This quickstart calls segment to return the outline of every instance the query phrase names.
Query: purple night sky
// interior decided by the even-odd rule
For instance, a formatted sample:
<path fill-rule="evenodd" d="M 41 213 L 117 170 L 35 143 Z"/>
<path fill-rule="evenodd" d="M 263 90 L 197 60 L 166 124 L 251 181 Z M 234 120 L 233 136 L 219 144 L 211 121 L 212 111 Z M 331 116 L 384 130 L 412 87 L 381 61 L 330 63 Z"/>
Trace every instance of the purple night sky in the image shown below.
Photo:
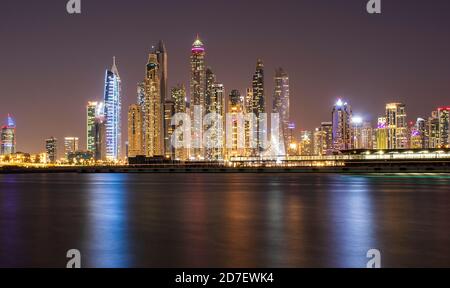
<path fill-rule="evenodd" d="M 165 41 L 169 55 L 169 87 L 179 83 L 189 84 L 189 54 L 195 35 L 199 33 L 207 48 L 207 64 L 212 67 L 228 92 L 237 88 L 243 93 L 250 85 L 257 58 L 262 58 L 265 64 L 267 105 L 271 105 L 273 75 L 276 68 L 281 65 L 289 74 L 291 83 L 291 114 L 298 130 L 315 128 L 322 121 L 330 121 L 332 105 L 338 97 L 343 97 L 351 104 L 355 113 L 375 123 L 376 117 L 383 114 L 385 102 L 398 101 L 406 103 L 409 120 L 428 116 L 437 106 L 450 106 L 450 0 L 383 0 L 383 15 L 369 15 L 364 8 L 368 0 L 166 0 L 162 1 L 140 0 L 82 0 L 82 15 L 68 15 L 65 9 L 66 0 L 2 0 L 0 6 L 0 117 L 4 122 L 9 112 L 16 118 L 18 150 L 32 153 L 44 151 L 44 140 L 52 135 L 59 139 L 61 151 L 64 136 L 80 136 L 80 149 L 85 149 L 85 107 L 88 100 L 102 100 L 104 73 L 116 55 L 124 89 L 123 102 L 123 140 L 126 141 L 126 109 L 136 101 L 136 82 L 143 80 L 148 51 L 160 39 Z"/>

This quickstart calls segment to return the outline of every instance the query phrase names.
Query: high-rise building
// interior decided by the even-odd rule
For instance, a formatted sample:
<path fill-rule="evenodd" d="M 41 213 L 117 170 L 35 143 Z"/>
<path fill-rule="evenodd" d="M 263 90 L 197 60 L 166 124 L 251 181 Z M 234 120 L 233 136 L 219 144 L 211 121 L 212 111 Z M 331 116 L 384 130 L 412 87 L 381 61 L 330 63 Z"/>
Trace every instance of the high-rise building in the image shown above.
<path fill-rule="evenodd" d="M 49 163 L 53 164 L 56 163 L 57 159 L 57 139 L 53 137 L 48 138 L 50 139 L 46 139 L 46 146 L 45 144 L 47 158 Z"/>
<path fill-rule="evenodd" d="M 144 133 L 145 153 L 147 157 L 153 157 L 164 156 L 163 148 L 164 150 L 163 109 L 163 104 L 161 101 L 159 70 L 159 64 L 157 60 L 158 55 L 152 52 L 149 56 L 148 62 L 146 67 L 145 88 L 145 98 Z"/>
<path fill-rule="evenodd" d="M 258 154 L 262 151 L 264 138 L 267 136 L 263 126 L 261 124 L 262 119 L 261 114 L 266 113 L 265 105 L 264 82 L 264 65 L 262 59 L 257 60 L 256 70 L 253 76 L 252 87 L 253 96 L 252 101 L 252 112 L 256 116 L 257 124 L 252 128 L 256 129 L 256 135 L 257 141 L 256 139 L 257 146 L 256 153 Z"/>
<path fill-rule="evenodd" d="M 67 160 L 69 155 L 70 154 L 79 151 L 79 138 L 77 137 L 65 137 L 64 144 L 65 150 L 65 154 Z"/>
<path fill-rule="evenodd" d="M 96 116 L 95 123 L 95 148 L 94 159 L 97 161 L 107 161 L 106 152 L 106 122 L 104 114 L 100 113 Z"/>
<path fill-rule="evenodd" d="M 244 120 L 243 116 L 245 111 L 244 103 L 245 99 L 241 95 L 238 90 L 232 90 L 229 96 L 228 102 L 227 115 L 230 119 L 231 126 L 227 126 L 225 130 L 227 134 L 226 140 L 227 156 L 229 158 L 241 156 L 244 156 L 245 150 L 245 131 L 239 130 L 243 128 L 243 123 L 238 122 Z"/>
<path fill-rule="evenodd" d="M 128 157 L 134 157 L 138 156 L 143 155 L 142 146 L 143 139 L 142 130 L 142 121 L 143 117 L 141 108 L 138 104 L 134 104 L 129 107 L 128 114 Z"/>
<path fill-rule="evenodd" d="M 174 106 L 175 114 L 182 113 L 187 113 L 187 108 L 186 89 L 184 85 L 177 85 L 176 87 L 172 88 L 171 95 L 174 102 Z M 175 160 L 184 161 L 189 160 L 189 151 L 188 147 L 175 147 Z M 178 141 L 183 144 L 183 138 L 186 135 L 180 135 Z M 179 123 L 173 128 L 175 129 L 180 127 L 184 123 Z"/>
<path fill-rule="evenodd" d="M 333 146 L 332 143 L 332 123 L 330 122 L 322 122 L 320 128 L 316 128 L 315 132 L 314 133 L 314 138 L 313 143 L 314 147 L 313 152 L 314 150 L 314 155 L 327 155 L 329 151 L 331 151 Z"/>
<path fill-rule="evenodd" d="M 352 112 L 351 108 L 349 104 L 339 99 L 335 105 L 332 112 L 333 136 L 333 149 L 339 151 L 352 149 L 352 140 L 351 133 L 352 135 L 351 126 Z"/>
<path fill-rule="evenodd" d="M 331 122 L 322 122 L 321 125 L 320 130 L 324 132 L 325 142 L 324 141 L 324 146 L 325 150 L 323 155 L 325 155 L 329 153 L 327 152 L 333 150 L 333 123 Z"/>
<path fill-rule="evenodd" d="M 1 149 L 0 148 L 1 155 L 8 155 L 16 153 L 16 125 L 14 119 L 9 115 L 8 115 L 6 123 L 1 129 L 1 137 L 0 141 Z"/>
<path fill-rule="evenodd" d="M 439 144 L 440 148 L 449 148 L 450 146 L 450 127 L 449 123 L 450 117 L 449 118 L 450 111 L 450 107 L 441 107 L 439 108 L 438 109 L 439 129 Z"/>
<path fill-rule="evenodd" d="M 313 140 L 313 133 L 310 131 L 301 131 L 300 134 L 299 148 L 299 152 L 301 156 L 309 156 L 313 155 L 314 151 Z"/>
<path fill-rule="evenodd" d="M 388 130 L 387 121 L 386 117 L 379 117 L 378 119 L 376 131 L 376 146 L 375 148 L 379 150 L 384 150 L 388 149 Z"/>
<path fill-rule="evenodd" d="M 157 56 L 157 61 L 159 65 L 159 69 L 158 71 L 159 73 L 160 85 L 161 103 L 163 103 L 167 100 L 169 100 L 170 96 L 168 88 L 168 56 L 165 44 L 162 40 L 160 40 L 157 46 L 156 48 L 155 46 L 154 52 Z"/>
<path fill-rule="evenodd" d="M 281 68 L 278 68 L 275 73 L 274 84 L 273 109 L 273 113 L 278 113 L 280 122 L 280 136 L 283 138 L 279 140 L 284 146 L 285 151 L 288 151 L 289 139 L 290 110 L 290 101 L 289 78 L 288 74 Z"/>
<path fill-rule="evenodd" d="M 352 148 L 355 149 L 372 149 L 373 147 L 373 131 L 370 122 L 365 121 L 360 117 L 352 117 Z"/>
<path fill-rule="evenodd" d="M 121 87 L 121 81 L 117 67 L 115 57 L 113 59 L 113 64 L 111 70 L 106 70 L 104 98 L 104 114 L 106 122 L 106 158 L 110 161 L 115 161 L 119 160 L 121 153 L 121 107 L 122 103 L 121 94 L 122 94 Z"/>
<path fill-rule="evenodd" d="M 99 102 L 88 102 L 87 109 L 87 141 L 86 148 L 87 146 L 87 151 L 96 153 L 95 152 L 95 119 L 97 115 Z"/>
<path fill-rule="evenodd" d="M 225 110 L 225 92 L 224 85 L 220 83 L 215 83 L 212 85 L 211 96 L 210 94 L 209 104 L 207 108 L 208 111 L 205 126 L 205 157 L 206 160 L 224 160 L 224 143 L 225 137 L 224 132 Z"/>
<path fill-rule="evenodd" d="M 166 121 L 171 121 L 172 114 L 171 116 L 170 108 L 173 104 L 168 86 L 168 55 L 166 47 L 163 41 L 161 39 L 156 47 L 155 46 L 154 52 L 157 56 L 158 68 L 160 83 L 159 88 L 160 86 L 161 110 L 161 114 L 162 132 L 161 139 L 162 137 L 161 148 L 162 146 L 161 156 L 163 155 L 167 158 L 171 159 L 173 155 L 171 148 L 170 141 L 171 136 L 173 132 L 171 125 Z"/>
<path fill-rule="evenodd" d="M 428 131 L 429 139 L 428 148 L 440 148 L 440 139 L 439 126 L 439 122 L 438 111 L 433 111 L 428 121 Z"/>
<path fill-rule="evenodd" d="M 193 119 L 192 128 L 193 126 L 192 137 L 193 142 L 192 157 L 198 160 L 204 159 L 204 149 L 202 149 L 203 135 L 203 125 L 202 120 L 205 113 L 206 82 L 205 56 L 206 54 L 204 45 L 198 35 L 192 46 L 191 53 L 191 64 L 190 87 L 190 103 L 191 119 Z M 196 112 L 201 114 L 200 117 L 193 117 Z"/>
<path fill-rule="evenodd" d="M 408 140 L 408 127 L 406 111 L 406 105 L 399 103 L 390 103 L 386 105 L 386 116 L 388 132 L 388 149 L 409 149 Z"/>
<path fill-rule="evenodd" d="M 175 113 L 175 102 L 172 100 L 166 100 L 164 104 L 164 127 L 165 135 L 164 133 L 165 158 L 168 159 L 174 159 L 175 157 L 175 150 L 173 146 L 172 145 L 172 136 L 174 132 L 175 127 L 176 126 L 172 125 L 172 120 Z"/>
<path fill-rule="evenodd" d="M 416 132 L 420 137 L 420 141 L 421 143 L 419 148 L 423 149 L 427 149 L 429 146 L 429 137 L 428 124 L 427 120 L 426 120 L 422 118 L 418 118 L 416 122 L 415 128 Z"/>

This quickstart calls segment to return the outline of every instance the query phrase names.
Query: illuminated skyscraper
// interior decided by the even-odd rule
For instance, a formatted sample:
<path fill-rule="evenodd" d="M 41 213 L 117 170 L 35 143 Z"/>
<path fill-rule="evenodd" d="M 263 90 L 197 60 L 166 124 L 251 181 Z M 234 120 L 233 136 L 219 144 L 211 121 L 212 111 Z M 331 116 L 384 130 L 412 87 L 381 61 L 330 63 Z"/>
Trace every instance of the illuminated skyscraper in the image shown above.
<path fill-rule="evenodd" d="M 450 107 L 440 107 L 442 108 L 438 108 L 439 129 L 439 144 L 440 148 L 449 148 L 450 146 L 450 127 L 449 123 L 450 117 L 449 118 L 450 111 Z"/>
<path fill-rule="evenodd" d="M 388 132 L 388 149 L 409 149 L 408 140 L 408 128 L 406 116 L 406 112 L 405 105 L 400 103 L 390 103 L 386 105 L 386 116 Z"/>
<path fill-rule="evenodd" d="M 159 73 L 160 85 L 161 103 L 164 103 L 165 100 L 169 100 L 170 96 L 168 88 L 168 56 L 165 44 L 162 40 L 160 40 L 157 46 L 154 50 L 154 52 L 157 56 L 157 61 L 159 65 L 159 69 L 158 71 Z"/>
<path fill-rule="evenodd" d="M 386 117 L 379 117 L 378 120 L 376 131 L 376 143 L 375 148 L 379 150 L 384 150 L 388 149 L 388 130 L 387 121 Z"/>
<path fill-rule="evenodd" d="M 186 89 L 184 85 L 179 85 L 173 88 L 172 87 L 171 95 L 174 102 L 174 109 L 176 114 L 179 113 L 187 113 L 186 93 Z M 181 148 L 176 148 L 175 151 L 175 159 L 178 160 L 183 161 L 188 160 L 189 156 L 189 150 L 186 146 Z M 184 135 L 180 135 L 180 138 L 177 140 L 181 143 L 183 143 L 183 139 Z M 184 123 L 180 123 L 174 127 L 174 129 L 179 128 Z"/>
<path fill-rule="evenodd" d="M 429 119 L 428 124 L 429 144 L 428 148 L 440 148 L 440 139 L 439 126 L 439 122 L 438 111 L 433 111 L 430 118 Z"/>
<path fill-rule="evenodd" d="M 106 155 L 106 122 L 105 117 L 103 113 L 98 113 L 95 120 L 95 150 L 94 157 L 96 161 L 105 161 L 107 160 Z"/>
<path fill-rule="evenodd" d="M 79 149 L 79 138 L 77 137 L 65 137 L 64 143 L 65 151 L 65 156 L 67 160 L 69 155 L 69 154 L 77 152 Z"/>
<path fill-rule="evenodd" d="M 245 148 L 245 131 L 241 130 L 244 126 L 243 125 L 244 123 L 240 124 L 239 121 L 243 121 L 244 109 L 244 105 L 245 99 L 241 95 L 238 90 L 232 90 L 229 96 L 228 102 L 227 117 L 231 118 L 231 127 L 227 126 L 225 130 L 227 134 L 226 141 L 227 154 L 228 158 L 240 156 L 244 156 Z"/>
<path fill-rule="evenodd" d="M 165 130 L 164 139 L 164 145 L 165 149 L 164 150 L 166 159 L 174 159 L 175 155 L 175 150 L 171 143 L 173 133 L 175 128 L 172 124 L 173 115 L 175 114 L 175 102 L 172 100 L 166 100 L 164 104 L 164 132 Z"/>
<path fill-rule="evenodd" d="M 97 115 L 98 106 L 98 102 L 88 102 L 87 109 L 87 145 L 86 143 L 87 151 L 95 153 L 95 119 Z"/>
<path fill-rule="evenodd" d="M 310 131 L 301 131 L 300 134 L 299 148 L 299 152 L 301 156 L 309 156 L 313 155 L 314 151 L 313 142 L 313 133 Z"/>
<path fill-rule="evenodd" d="M 257 123 L 253 126 L 256 130 L 257 146 L 257 152 L 262 150 L 263 143 L 263 139 L 266 135 L 267 131 L 260 125 L 262 120 L 261 114 L 266 112 L 265 107 L 264 82 L 264 65 L 262 59 L 257 60 L 256 70 L 253 76 L 252 89 L 253 93 L 252 104 L 252 113 L 254 113 L 257 119 Z"/>
<path fill-rule="evenodd" d="M 352 111 L 350 105 L 340 99 L 335 105 L 333 109 L 332 115 L 333 133 L 333 149 L 342 151 L 352 149 L 352 142 L 351 133 L 352 135 L 351 127 Z"/>
<path fill-rule="evenodd" d="M 207 114 L 212 112 L 215 108 L 216 104 L 214 98 L 214 85 L 215 85 L 217 81 L 216 76 L 210 67 L 209 66 L 206 70 L 205 74 L 206 80 L 205 101 L 205 113 Z"/>
<path fill-rule="evenodd" d="M 145 101 L 144 129 L 145 153 L 147 157 L 151 157 L 164 156 L 163 148 L 164 150 L 163 119 L 163 109 L 161 100 L 159 72 L 159 64 L 157 60 L 157 54 L 151 52 L 148 61 L 146 68 L 145 87 Z"/>
<path fill-rule="evenodd" d="M 129 107 L 128 114 L 128 157 L 134 157 L 138 156 L 143 155 L 142 150 L 143 145 L 142 144 L 143 140 L 142 129 L 142 121 L 143 117 L 141 108 L 138 104 L 134 104 Z"/>
<path fill-rule="evenodd" d="M 314 155 L 327 155 L 329 151 L 331 151 L 333 146 L 332 143 L 332 123 L 330 122 L 322 122 L 320 128 L 317 128 L 314 134 Z"/>
<path fill-rule="evenodd" d="M 278 68 L 275 73 L 275 84 L 273 100 L 273 113 L 279 113 L 280 125 L 280 135 L 283 139 L 280 139 L 280 143 L 284 143 L 285 151 L 287 151 L 289 143 L 290 104 L 289 76 L 282 68 Z"/>
<path fill-rule="evenodd" d="M 225 110 L 225 92 L 224 85 L 220 83 L 215 83 L 212 85 L 211 94 L 209 100 L 209 104 L 207 108 L 208 112 L 205 124 L 205 130 L 206 160 L 224 160 L 224 143 L 225 137 L 224 132 Z"/>
<path fill-rule="evenodd" d="M 1 129 L 1 137 L 0 141 L 1 149 L 1 155 L 8 155 L 16 153 L 16 125 L 14 119 L 9 115 L 8 115 L 6 123 Z"/>
<path fill-rule="evenodd" d="M 106 160 L 115 161 L 119 160 L 121 153 L 121 92 L 121 81 L 117 67 L 115 57 L 113 59 L 113 64 L 111 70 L 106 70 L 104 99 L 104 112 L 106 123 Z"/>
<path fill-rule="evenodd" d="M 190 99 L 191 119 L 193 119 L 192 128 L 193 126 L 193 143 L 192 156 L 198 160 L 204 159 L 204 149 L 202 149 L 203 129 L 203 125 L 202 120 L 205 113 L 206 80 L 205 59 L 205 47 L 198 35 L 192 46 L 191 53 L 191 64 L 190 87 Z M 194 117 L 196 109 L 201 109 L 199 113 L 201 112 L 201 117 Z"/>
<path fill-rule="evenodd" d="M 48 162 L 52 164 L 56 163 L 57 159 L 57 139 L 53 137 L 52 137 L 46 140 L 46 151 Z"/>

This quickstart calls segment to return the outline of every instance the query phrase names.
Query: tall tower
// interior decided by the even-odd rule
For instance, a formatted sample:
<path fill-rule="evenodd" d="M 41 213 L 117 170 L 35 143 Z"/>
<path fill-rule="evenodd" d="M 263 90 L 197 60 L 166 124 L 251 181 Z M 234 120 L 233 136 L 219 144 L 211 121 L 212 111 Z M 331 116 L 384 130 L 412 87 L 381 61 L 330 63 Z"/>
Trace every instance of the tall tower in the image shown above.
<path fill-rule="evenodd" d="M 57 159 L 57 139 L 53 137 L 46 139 L 46 151 L 48 162 L 50 162 L 52 164 L 56 163 Z"/>
<path fill-rule="evenodd" d="M 227 117 L 231 117 L 231 127 L 227 127 L 227 129 L 231 129 L 231 131 L 227 131 L 226 143 L 227 153 L 228 158 L 240 156 L 244 156 L 245 151 L 244 147 L 239 147 L 245 144 L 245 130 L 241 132 L 242 127 L 240 127 L 239 119 L 240 115 L 243 116 L 244 112 L 244 103 L 245 99 L 241 95 L 238 90 L 232 90 L 229 96 L 228 103 L 227 113 Z M 230 140 L 231 144 L 228 143 Z"/>
<path fill-rule="evenodd" d="M 157 60 L 157 54 L 153 53 L 150 53 L 146 68 L 145 87 L 145 99 L 144 101 L 145 105 L 144 128 L 145 153 L 147 157 L 164 156 L 163 147 L 164 143 L 163 126 L 163 115 L 161 98 L 159 72 L 159 64 Z"/>
<path fill-rule="evenodd" d="M 173 100 L 174 104 L 174 111 L 176 114 L 179 113 L 187 113 L 186 100 L 186 89 L 184 85 L 178 85 L 172 89 L 171 92 L 171 96 Z M 174 154 L 174 158 L 177 160 L 183 161 L 188 160 L 189 156 L 189 151 L 188 147 L 184 147 L 180 148 L 176 148 Z M 182 144 L 184 135 L 181 135 L 179 139 L 178 139 Z M 172 128 L 174 128 L 174 129 L 178 128 L 183 124 L 179 124 Z"/>
<path fill-rule="evenodd" d="M 388 149 L 408 149 L 408 126 L 406 116 L 406 108 L 404 104 L 398 103 L 390 103 L 386 105 L 386 116 L 388 132 Z"/>
<path fill-rule="evenodd" d="M 87 146 L 87 151 L 95 153 L 95 120 L 97 115 L 98 103 L 99 102 L 88 102 L 87 109 L 87 136 L 86 141 L 87 139 L 86 148 Z"/>
<path fill-rule="evenodd" d="M 1 155 L 7 155 L 14 154 L 16 151 L 16 125 L 14 119 L 9 115 L 8 115 L 6 123 L 1 129 L 1 137 L 0 141 L 1 145 Z"/>
<path fill-rule="evenodd" d="M 65 137 L 64 143 L 65 151 L 65 155 L 66 159 L 69 159 L 69 154 L 77 152 L 79 149 L 79 138 L 77 137 Z"/>
<path fill-rule="evenodd" d="M 128 114 L 128 153 L 129 157 L 135 157 L 141 155 L 143 155 L 142 150 L 142 139 L 143 141 L 142 132 L 142 121 L 143 117 L 141 108 L 139 104 L 134 104 L 129 107 Z"/>
<path fill-rule="evenodd" d="M 338 150 L 348 150 L 352 148 L 351 129 L 351 125 L 352 111 L 350 105 L 340 99 L 335 105 L 332 112 L 332 121 L 333 129 L 332 127 L 333 135 L 332 133 L 333 141 L 333 149 Z"/>
<path fill-rule="evenodd" d="M 268 132 L 263 130 L 260 124 L 261 118 L 260 114 L 265 113 L 265 107 L 264 84 L 264 65 L 262 59 L 257 60 L 256 70 L 253 76 L 252 86 L 253 90 L 253 96 L 251 105 L 252 107 L 252 111 L 255 115 L 257 119 L 256 125 L 252 125 L 256 128 L 257 147 L 257 151 L 261 151 L 262 147 L 262 140 L 265 135 Z"/>
<path fill-rule="evenodd" d="M 106 159 L 109 161 L 115 161 L 119 160 L 121 153 L 121 92 L 121 81 L 117 67 L 115 56 L 113 59 L 113 64 L 111 70 L 106 71 L 105 83 L 104 100 L 105 110 L 104 112 L 106 124 Z"/>
<path fill-rule="evenodd" d="M 274 86 L 273 109 L 273 113 L 278 113 L 280 121 L 280 135 L 282 138 L 279 142 L 284 144 L 285 151 L 289 150 L 288 149 L 289 141 L 290 105 L 289 75 L 281 68 L 280 68 L 275 71 Z"/>
<path fill-rule="evenodd" d="M 156 47 L 155 46 L 154 52 L 157 56 L 157 60 L 159 65 L 160 90 L 161 98 L 161 103 L 164 103 L 165 100 L 169 100 L 170 96 L 168 89 L 168 56 L 165 44 L 161 39 Z"/>
<path fill-rule="evenodd" d="M 215 83 L 212 85 L 211 96 L 209 100 L 210 102 L 207 109 L 208 111 L 209 119 L 210 123 L 205 123 L 205 138 L 207 147 L 206 148 L 206 160 L 224 160 L 224 142 L 225 138 L 224 131 L 225 103 L 225 92 L 224 85 L 220 83 Z M 212 115 L 216 115 L 213 118 Z"/>
<path fill-rule="evenodd" d="M 440 107 L 439 109 L 438 107 L 439 131 L 439 144 L 440 148 L 449 148 L 450 146 L 450 127 L 449 123 L 450 119 L 449 115 L 450 113 L 450 107 Z"/>
<path fill-rule="evenodd" d="M 192 152 L 192 155 L 199 160 L 204 158 L 204 149 L 200 148 L 202 146 L 203 132 L 203 125 L 202 120 L 205 113 L 205 104 L 206 82 L 205 59 L 205 47 L 198 35 L 192 46 L 191 53 L 191 66 L 190 89 L 190 97 L 191 117 L 193 120 L 193 145 L 195 146 Z M 201 117 L 194 117 L 195 110 L 195 106 L 199 106 L 201 109 Z"/>

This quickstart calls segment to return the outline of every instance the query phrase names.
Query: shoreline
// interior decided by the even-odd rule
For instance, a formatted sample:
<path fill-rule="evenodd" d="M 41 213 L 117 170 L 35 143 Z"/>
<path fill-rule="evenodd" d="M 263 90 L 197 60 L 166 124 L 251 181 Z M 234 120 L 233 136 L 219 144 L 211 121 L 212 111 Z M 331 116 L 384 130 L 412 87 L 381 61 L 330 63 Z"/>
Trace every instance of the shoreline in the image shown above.
<path fill-rule="evenodd" d="M 197 174 L 219 173 L 228 174 L 238 173 L 253 174 L 278 174 L 282 173 L 299 174 L 373 174 L 399 173 L 414 174 L 421 173 L 444 174 L 450 174 L 450 166 L 446 165 L 433 165 L 389 164 L 387 163 L 383 165 L 375 165 L 355 166 L 351 165 L 331 167 L 188 167 L 174 167 L 142 166 L 138 167 L 132 166 L 122 166 L 112 167 L 108 166 L 100 167 L 85 167 L 81 166 L 67 167 L 32 168 L 9 166 L 0 167 L 0 174 L 51 174 L 66 173 L 89 174 L 119 173 L 134 174 Z"/>

